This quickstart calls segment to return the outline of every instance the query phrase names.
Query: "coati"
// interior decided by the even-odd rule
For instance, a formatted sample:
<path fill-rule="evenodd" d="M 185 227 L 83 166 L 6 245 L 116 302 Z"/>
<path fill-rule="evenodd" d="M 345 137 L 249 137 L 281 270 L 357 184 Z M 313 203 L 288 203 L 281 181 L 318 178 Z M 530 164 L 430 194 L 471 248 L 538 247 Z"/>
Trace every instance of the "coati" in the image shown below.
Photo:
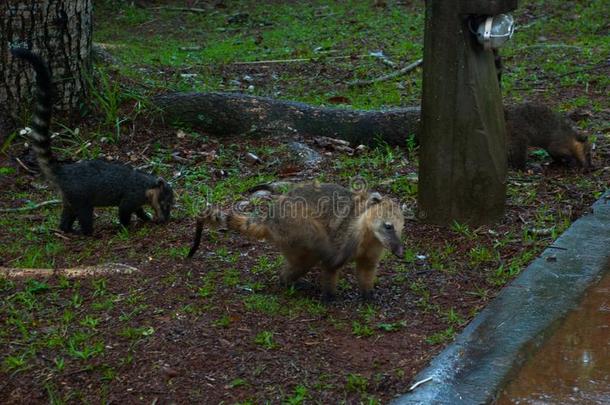
<path fill-rule="evenodd" d="M 505 117 L 508 141 L 508 160 L 511 167 L 524 170 L 527 157 L 528 147 L 539 147 L 546 150 L 555 162 L 574 167 L 590 168 L 591 164 L 591 146 L 586 137 L 578 133 L 570 124 L 567 119 L 556 113 L 546 106 L 534 103 L 524 103 L 505 107 Z"/>
<path fill-rule="evenodd" d="M 100 160 L 90 160 L 67 164 L 58 163 L 51 151 L 49 131 L 52 108 L 52 87 L 51 74 L 47 65 L 39 56 L 24 48 L 10 48 L 13 55 L 30 63 L 36 74 L 36 104 L 31 125 L 33 130 L 29 136 L 40 168 L 44 176 L 61 194 L 63 208 L 59 228 L 65 232 L 71 232 L 76 219 L 78 219 L 82 233 L 91 236 L 93 229 L 93 207 L 118 206 L 120 223 L 128 227 L 133 213 L 145 221 L 150 219 L 141 206 L 148 204 L 153 208 L 155 221 L 162 222 L 169 220 L 171 209 L 174 201 L 172 188 L 166 181 L 159 177 L 139 171 L 129 166 Z"/>
<path fill-rule="evenodd" d="M 228 228 L 254 238 L 267 240 L 277 247 L 285 257 L 287 264 L 280 272 L 280 279 L 283 285 L 294 283 L 317 264 L 322 268 L 321 283 L 324 301 L 334 299 L 340 267 L 354 259 L 356 263 L 356 272 L 360 291 L 364 299 L 371 299 L 377 264 L 385 247 L 398 257 L 402 257 L 403 249 L 400 239 L 404 223 L 404 217 L 398 204 L 376 192 L 354 192 L 335 184 L 314 183 L 301 185 L 282 195 L 271 205 L 266 215 L 260 218 L 251 218 L 233 211 L 226 214 L 214 209 L 208 209 L 197 221 L 195 238 L 188 257 L 192 257 L 200 244 L 202 228 L 205 223 Z"/>

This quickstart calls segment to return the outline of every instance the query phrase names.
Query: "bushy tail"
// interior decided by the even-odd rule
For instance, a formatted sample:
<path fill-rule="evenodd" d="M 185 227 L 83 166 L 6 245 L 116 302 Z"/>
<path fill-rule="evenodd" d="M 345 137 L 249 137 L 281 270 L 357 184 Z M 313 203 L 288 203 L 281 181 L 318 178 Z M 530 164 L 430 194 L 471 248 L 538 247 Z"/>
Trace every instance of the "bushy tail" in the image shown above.
<path fill-rule="evenodd" d="M 226 226 L 230 229 L 242 233 L 242 234 L 260 240 L 270 238 L 270 231 L 267 225 L 254 218 L 250 218 L 241 214 L 231 213 L 226 216 Z"/>
<path fill-rule="evenodd" d="M 267 239 L 270 235 L 269 228 L 255 219 L 248 218 L 247 216 L 233 212 L 225 214 L 218 210 L 214 209 L 207 209 L 196 222 L 196 231 L 192 246 L 187 256 L 189 259 L 193 256 L 200 245 L 203 227 L 205 223 L 216 227 L 227 228 L 257 239 Z"/>
<path fill-rule="evenodd" d="M 55 160 L 52 154 L 50 143 L 49 128 L 52 111 L 52 83 L 50 71 L 45 61 L 39 56 L 24 48 L 11 48 L 11 53 L 16 57 L 24 60 L 31 64 L 36 74 L 36 83 L 37 87 L 36 98 L 36 103 L 31 125 L 32 131 L 29 136 L 41 170 L 46 178 L 55 184 Z"/>

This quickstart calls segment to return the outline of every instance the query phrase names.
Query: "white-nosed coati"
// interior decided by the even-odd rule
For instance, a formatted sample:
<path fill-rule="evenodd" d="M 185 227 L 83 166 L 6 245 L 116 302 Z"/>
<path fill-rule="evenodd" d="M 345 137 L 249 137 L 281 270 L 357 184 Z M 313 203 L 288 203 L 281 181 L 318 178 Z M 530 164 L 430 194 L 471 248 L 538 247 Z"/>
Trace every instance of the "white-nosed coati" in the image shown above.
<path fill-rule="evenodd" d="M 388 198 L 383 198 L 379 193 L 354 192 L 335 184 L 321 184 L 315 183 L 302 185 L 279 197 L 271 207 L 266 216 L 259 218 L 251 218 L 236 212 L 223 213 L 213 209 L 206 210 L 197 222 L 195 239 L 188 257 L 193 256 L 200 243 L 203 224 L 207 223 L 228 228 L 254 238 L 267 240 L 278 248 L 286 258 L 287 266 L 281 270 L 280 279 L 285 284 L 294 283 L 314 266 L 320 265 L 322 270 L 321 279 L 323 298 L 328 301 L 334 297 L 340 267 L 354 259 L 356 263 L 356 273 L 361 293 L 364 299 L 371 298 L 378 263 L 385 247 L 398 257 L 403 257 L 403 248 L 400 239 L 404 223 L 404 217 L 398 204 Z"/>
<path fill-rule="evenodd" d="M 546 150 L 555 162 L 569 166 L 587 168 L 591 167 L 591 145 L 588 141 L 587 137 L 580 134 L 573 128 L 568 120 L 544 105 L 533 103 L 524 103 L 516 105 L 508 106 L 504 108 L 508 142 L 508 159 L 510 166 L 519 169 L 524 169 L 527 158 L 528 147 L 539 147 Z"/>
<path fill-rule="evenodd" d="M 136 170 L 130 166 L 98 160 L 91 160 L 74 163 L 59 163 L 54 157 L 51 150 L 49 131 L 52 109 L 52 84 L 50 71 L 46 64 L 39 56 L 24 48 L 10 48 L 13 55 L 30 63 L 36 74 L 36 105 L 32 119 L 30 139 L 41 170 L 45 177 L 61 194 L 63 205 L 60 223 L 60 229 L 65 232 L 70 232 L 76 219 L 78 219 L 82 233 L 86 235 L 93 234 L 93 207 L 118 206 L 120 223 L 128 227 L 133 213 L 144 220 L 150 219 L 141 206 L 148 204 L 153 208 L 156 221 L 163 222 L 168 220 L 173 203 L 173 192 L 170 185 L 162 178 Z"/>

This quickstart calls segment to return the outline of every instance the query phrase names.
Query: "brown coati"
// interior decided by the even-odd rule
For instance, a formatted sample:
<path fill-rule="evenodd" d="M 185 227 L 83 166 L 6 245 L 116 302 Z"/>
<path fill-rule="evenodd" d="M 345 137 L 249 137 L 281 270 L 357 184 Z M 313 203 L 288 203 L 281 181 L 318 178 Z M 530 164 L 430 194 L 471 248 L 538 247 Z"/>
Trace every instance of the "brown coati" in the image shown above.
<path fill-rule="evenodd" d="M 44 176 L 59 192 L 62 198 L 63 208 L 59 228 L 65 232 L 70 232 L 76 219 L 78 219 L 82 233 L 89 236 L 93 230 L 93 207 L 118 206 L 120 223 L 128 227 L 133 213 L 144 220 L 150 219 L 141 206 L 148 204 L 153 208 L 156 221 L 163 222 L 168 220 L 173 203 L 173 191 L 169 184 L 162 178 L 136 170 L 130 166 L 98 160 L 83 161 L 75 163 L 60 163 L 54 157 L 51 150 L 49 131 L 52 108 L 52 82 L 49 68 L 39 56 L 26 49 L 12 47 L 11 52 L 15 57 L 23 59 L 32 65 L 36 74 L 36 104 L 31 125 L 32 130 L 29 136 L 40 168 Z"/>
<path fill-rule="evenodd" d="M 500 89 L 502 88 L 502 76 L 504 69 L 502 58 L 500 53 L 498 49 L 493 49 L 492 52 L 493 52 L 494 60 L 494 64 L 496 71 L 497 79 Z"/>
<path fill-rule="evenodd" d="M 580 134 L 573 128 L 568 120 L 546 106 L 534 103 L 524 103 L 505 107 L 505 117 L 508 141 L 508 160 L 511 167 L 524 170 L 528 152 L 528 147 L 537 147 L 545 149 L 555 162 L 573 167 L 591 168 L 591 146 L 586 136 Z"/>
<path fill-rule="evenodd" d="M 324 301 L 334 298 L 340 267 L 354 259 L 356 263 L 356 273 L 361 294 L 366 299 L 371 298 L 377 265 L 385 248 L 402 258 L 403 249 L 400 239 L 404 223 L 404 217 L 398 204 L 376 192 L 354 192 L 335 184 L 314 184 L 301 185 L 277 198 L 265 216 L 258 218 L 251 218 L 233 211 L 226 214 L 214 209 L 209 209 L 198 219 L 195 238 L 188 256 L 192 257 L 200 243 L 203 224 L 205 223 L 228 228 L 257 239 L 267 240 L 278 248 L 288 263 L 280 272 L 280 279 L 283 284 L 292 284 L 317 264 L 322 268 L 321 282 Z"/>

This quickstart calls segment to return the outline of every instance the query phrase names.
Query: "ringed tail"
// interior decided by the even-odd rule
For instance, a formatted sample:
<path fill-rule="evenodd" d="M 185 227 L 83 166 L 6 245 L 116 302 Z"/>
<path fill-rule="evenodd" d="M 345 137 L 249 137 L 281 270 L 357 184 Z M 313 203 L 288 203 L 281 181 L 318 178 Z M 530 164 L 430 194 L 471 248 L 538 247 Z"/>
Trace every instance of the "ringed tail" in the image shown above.
<path fill-rule="evenodd" d="M 196 230 L 194 239 L 190 250 L 187 256 L 189 259 L 193 257 L 199 247 L 201 240 L 202 232 L 203 228 L 204 220 L 200 218 L 196 222 Z"/>
<path fill-rule="evenodd" d="M 268 239 L 271 235 L 269 228 L 265 224 L 261 223 L 255 219 L 239 214 L 233 213 L 227 214 L 226 223 L 227 227 L 242 234 L 259 240 Z"/>
<path fill-rule="evenodd" d="M 24 60 L 31 64 L 36 74 L 36 103 L 31 123 L 32 131 L 29 135 L 34 150 L 36 154 L 38 163 L 43 174 L 50 182 L 55 182 L 55 161 L 51 149 L 49 130 L 52 112 L 52 80 L 50 71 L 45 61 L 38 55 L 25 48 L 14 47 L 10 49 L 14 57 Z"/>
<path fill-rule="evenodd" d="M 233 230 L 242 234 L 259 240 L 264 239 L 268 239 L 271 235 L 269 228 L 265 225 L 243 215 L 234 213 L 225 214 L 216 210 L 206 210 L 196 222 L 196 229 L 195 234 L 191 248 L 186 258 L 192 258 L 199 247 L 202 235 L 203 225 L 207 223 L 218 227 L 227 228 Z"/>

